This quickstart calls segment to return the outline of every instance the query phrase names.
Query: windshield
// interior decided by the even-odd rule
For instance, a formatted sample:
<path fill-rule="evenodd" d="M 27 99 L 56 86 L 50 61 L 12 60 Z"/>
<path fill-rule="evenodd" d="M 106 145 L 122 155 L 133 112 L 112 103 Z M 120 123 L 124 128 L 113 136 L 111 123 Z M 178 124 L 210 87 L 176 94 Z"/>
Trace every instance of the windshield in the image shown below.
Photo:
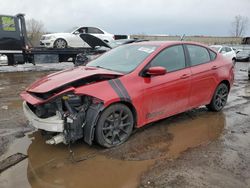
<path fill-rule="evenodd" d="M 156 50 L 158 46 L 146 45 L 124 45 L 111 50 L 107 52 L 101 56 L 87 64 L 87 66 L 101 67 L 102 68 L 115 71 L 124 73 L 128 73 L 132 71 L 139 65 L 143 62 L 143 60 L 147 58 L 150 54 Z"/>

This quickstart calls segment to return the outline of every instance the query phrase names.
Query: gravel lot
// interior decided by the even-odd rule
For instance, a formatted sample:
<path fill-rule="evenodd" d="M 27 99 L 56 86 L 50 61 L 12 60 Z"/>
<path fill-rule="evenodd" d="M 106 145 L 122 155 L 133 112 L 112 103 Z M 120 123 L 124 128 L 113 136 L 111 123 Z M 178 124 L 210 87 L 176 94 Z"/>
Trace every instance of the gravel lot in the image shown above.
<path fill-rule="evenodd" d="M 81 141 L 72 145 L 74 155 L 70 155 L 68 147 L 64 145 L 51 146 L 44 144 L 45 140 L 38 131 L 34 131 L 27 123 L 21 108 L 22 102 L 18 94 L 32 82 L 41 77 L 54 71 L 73 67 L 73 63 L 41 64 L 34 66 L 30 64 L 20 65 L 16 67 L 0 66 L 0 161 L 13 154 L 20 152 L 28 155 L 28 158 L 0 174 L 0 187 L 84 187 L 183 187 L 239 187 L 246 188 L 250 187 L 250 87 L 250 82 L 247 76 L 247 68 L 250 64 L 236 62 L 236 77 L 235 83 L 232 89 L 225 109 L 219 113 L 208 112 L 204 107 L 186 112 L 164 120 L 154 123 L 136 131 L 126 143 L 113 149 L 104 149 L 94 145 L 90 147 Z"/>

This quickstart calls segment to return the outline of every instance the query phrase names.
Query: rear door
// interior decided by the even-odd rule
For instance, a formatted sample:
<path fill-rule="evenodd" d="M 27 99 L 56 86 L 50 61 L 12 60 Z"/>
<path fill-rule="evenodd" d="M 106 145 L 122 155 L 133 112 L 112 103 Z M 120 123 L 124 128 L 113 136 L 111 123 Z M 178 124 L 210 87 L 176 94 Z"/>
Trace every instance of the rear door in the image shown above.
<path fill-rule="evenodd" d="M 217 55 L 213 52 L 204 47 L 197 45 L 193 45 L 187 44 L 189 45 L 185 45 L 185 47 L 189 55 L 189 61 L 191 68 L 192 75 L 191 80 L 191 92 L 189 101 L 190 105 L 190 108 L 192 108 L 209 103 L 211 99 L 211 95 L 212 95 L 216 86 L 216 69 L 218 68 L 215 61 L 214 60 L 216 56 Z"/>
<path fill-rule="evenodd" d="M 143 104 L 142 108 L 146 123 L 147 123 L 166 117 L 185 111 L 188 107 L 188 103 L 190 92 L 190 83 L 191 72 L 190 68 L 186 68 L 186 63 L 184 51 L 182 45 L 177 45 L 166 48 L 162 51 L 152 60 L 147 68 L 152 67 L 161 66 L 166 68 L 167 72 L 165 75 L 146 77 L 142 77 L 141 81 L 143 85 L 144 91 Z"/>

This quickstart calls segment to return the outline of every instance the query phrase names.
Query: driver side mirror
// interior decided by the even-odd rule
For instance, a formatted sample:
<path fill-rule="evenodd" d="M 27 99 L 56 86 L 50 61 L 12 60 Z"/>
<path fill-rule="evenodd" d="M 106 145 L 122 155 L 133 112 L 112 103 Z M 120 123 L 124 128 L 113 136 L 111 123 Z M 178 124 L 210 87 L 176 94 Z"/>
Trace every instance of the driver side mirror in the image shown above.
<path fill-rule="evenodd" d="M 146 75 L 153 76 L 163 75 L 167 73 L 165 72 L 167 72 L 165 68 L 160 66 L 156 66 L 158 67 L 151 67 L 145 71 Z"/>

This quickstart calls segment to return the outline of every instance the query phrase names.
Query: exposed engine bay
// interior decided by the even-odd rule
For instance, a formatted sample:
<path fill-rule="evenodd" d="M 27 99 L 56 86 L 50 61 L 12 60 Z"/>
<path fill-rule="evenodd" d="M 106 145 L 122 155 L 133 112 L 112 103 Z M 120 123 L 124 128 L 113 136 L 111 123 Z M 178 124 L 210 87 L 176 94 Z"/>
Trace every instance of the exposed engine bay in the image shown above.
<path fill-rule="evenodd" d="M 68 94 L 51 102 L 42 105 L 36 106 L 30 105 L 32 104 L 27 104 L 34 113 L 40 118 L 48 118 L 52 116 L 59 115 L 64 121 L 64 132 L 59 134 L 61 136 L 56 135 L 55 139 L 51 139 L 46 142 L 49 144 L 57 144 L 61 142 L 63 142 L 66 144 L 70 142 L 74 142 L 79 139 L 83 137 L 83 128 L 86 123 L 86 112 L 91 104 L 92 102 L 90 97 L 86 96 L 77 96 L 72 94 Z"/>
<path fill-rule="evenodd" d="M 80 86 L 93 84 L 94 83 L 109 80 L 117 77 L 117 75 L 93 75 L 93 76 L 75 81 L 59 87 L 45 93 L 39 93 L 27 91 L 28 94 L 38 99 L 47 100 L 49 101 L 41 104 L 32 104 L 26 101 L 24 105 L 24 110 L 25 114 L 35 127 L 43 130 L 45 136 L 51 138 L 45 142 L 48 144 L 57 144 L 62 143 L 67 144 L 72 143 L 82 138 L 89 144 L 91 144 L 94 137 L 94 127 L 100 113 L 103 109 L 103 101 L 92 96 L 84 95 L 77 95 L 72 91 L 67 91 L 68 88 L 76 88 Z M 63 93 L 58 96 L 54 95 L 58 93 Z M 47 128 L 43 126 L 47 123 Z M 52 128 L 57 125 L 56 129 Z M 41 123 L 41 126 L 37 125 L 37 124 Z M 53 124 L 50 126 L 49 124 Z"/>

